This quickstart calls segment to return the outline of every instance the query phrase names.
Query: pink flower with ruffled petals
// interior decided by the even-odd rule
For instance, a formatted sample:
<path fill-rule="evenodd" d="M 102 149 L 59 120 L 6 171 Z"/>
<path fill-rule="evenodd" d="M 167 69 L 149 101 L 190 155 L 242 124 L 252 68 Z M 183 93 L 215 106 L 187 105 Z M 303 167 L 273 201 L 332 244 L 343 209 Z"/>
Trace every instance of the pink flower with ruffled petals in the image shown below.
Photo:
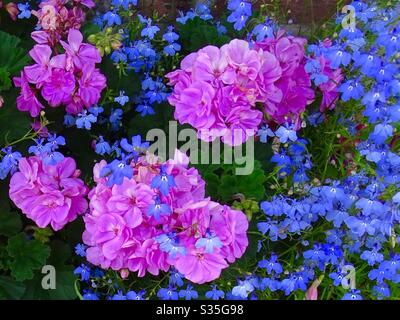
<path fill-rule="evenodd" d="M 50 78 L 46 82 L 43 87 L 42 91 L 42 95 L 48 102 L 51 107 L 56 107 L 71 100 L 72 95 L 75 89 L 75 79 L 74 75 L 70 72 L 66 71 L 62 69 L 55 69 L 52 73 Z"/>
<path fill-rule="evenodd" d="M 227 268 L 228 265 L 224 258 L 220 254 L 216 253 L 207 253 L 202 249 L 196 249 L 195 247 L 191 247 L 187 252 L 186 255 L 180 255 L 174 263 L 175 268 L 189 280 L 195 283 L 199 284 L 203 284 L 207 282 L 213 281 L 219 277 L 223 269 Z"/>
<path fill-rule="evenodd" d="M 187 88 L 183 90 L 180 94 L 179 100 L 175 100 L 175 118 L 179 120 L 181 124 L 187 123 L 199 129 L 209 128 L 215 123 L 215 116 L 212 109 L 212 104 L 215 94 L 214 88 L 207 82 L 200 81 L 192 84 Z M 173 98 L 169 101 L 172 102 Z"/>
<path fill-rule="evenodd" d="M 107 207 L 109 211 L 121 215 L 125 219 L 126 225 L 131 228 L 135 228 L 143 222 L 143 218 L 147 213 L 148 208 L 151 203 L 153 203 L 153 198 L 155 195 L 151 188 L 147 185 L 142 183 L 137 183 L 132 180 L 125 180 L 121 186 L 117 185 L 113 187 L 111 198 L 107 201 Z"/>
<path fill-rule="evenodd" d="M 129 256 L 127 261 L 127 265 L 130 271 L 134 272 L 138 272 L 138 276 L 141 277 L 145 276 L 146 272 L 156 276 L 162 271 L 167 272 L 170 266 L 167 261 L 167 254 L 159 250 L 159 244 L 155 240 L 151 239 L 147 239 Z"/>
<path fill-rule="evenodd" d="M 42 109 L 45 107 L 41 104 L 36 95 L 36 90 L 32 88 L 29 84 L 27 80 L 24 72 L 22 71 L 20 77 L 14 77 L 13 80 L 15 86 L 21 89 L 21 93 L 18 97 L 16 103 L 18 110 L 23 111 L 29 112 L 32 117 L 37 117 Z"/>
<path fill-rule="evenodd" d="M 31 56 L 36 63 L 35 65 L 25 67 L 24 71 L 29 82 L 37 85 L 37 87 L 41 87 L 43 83 L 51 77 L 53 68 L 57 68 L 62 69 L 65 67 L 65 55 L 63 54 L 58 55 L 51 58 L 52 52 L 50 46 L 42 44 L 38 44 L 29 52 Z"/>
<path fill-rule="evenodd" d="M 83 65 L 88 64 L 95 64 L 101 62 L 101 57 L 99 52 L 96 47 L 89 44 L 82 43 L 83 41 L 83 37 L 80 31 L 73 29 L 71 29 L 68 34 L 68 43 L 61 40 L 60 42 L 64 49 L 66 50 L 67 58 L 66 70 L 70 70 L 74 67 L 78 68 L 78 70 L 82 70 Z"/>
<path fill-rule="evenodd" d="M 95 68 L 93 64 L 84 64 L 82 71 L 82 75 L 78 82 L 78 91 L 77 95 L 79 96 L 86 107 L 89 108 L 95 104 L 99 101 L 102 90 L 106 87 L 106 80 L 105 76 L 101 74 L 99 70 Z"/>
<path fill-rule="evenodd" d="M 80 173 L 76 168 L 76 162 L 71 158 L 66 158 L 55 166 L 46 166 L 39 157 L 31 157 L 29 158 L 22 158 L 19 162 L 19 170 L 12 177 L 10 181 L 10 188 L 9 192 L 10 198 L 15 204 L 29 218 L 35 221 L 38 226 L 43 228 L 49 225 L 56 231 L 60 230 L 69 222 L 75 220 L 78 215 L 84 213 L 88 207 L 85 197 L 88 191 L 83 181 L 78 178 Z"/>

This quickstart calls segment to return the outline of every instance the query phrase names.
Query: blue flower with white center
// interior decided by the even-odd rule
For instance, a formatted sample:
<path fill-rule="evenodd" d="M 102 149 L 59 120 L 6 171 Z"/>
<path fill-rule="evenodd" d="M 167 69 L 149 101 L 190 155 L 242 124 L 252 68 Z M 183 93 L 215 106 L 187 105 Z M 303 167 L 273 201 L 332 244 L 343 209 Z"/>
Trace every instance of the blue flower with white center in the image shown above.
<path fill-rule="evenodd" d="M 142 139 L 140 135 L 136 135 L 138 136 L 133 136 L 131 140 L 131 145 L 126 138 L 122 139 L 120 143 L 121 147 L 133 157 L 136 158 L 141 154 L 145 153 L 145 151 L 149 148 L 150 144 L 149 142 L 142 142 Z"/>
<path fill-rule="evenodd" d="M 258 130 L 257 135 L 259 138 L 260 136 L 260 142 L 265 143 L 267 143 L 268 139 L 268 137 L 275 137 L 275 136 L 274 132 L 270 129 L 268 125 L 265 125 Z"/>
<path fill-rule="evenodd" d="M 179 300 L 178 293 L 174 287 L 170 287 L 168 288 L 160 288 L 157 293 L 157 297 L 161 299 L 162 300 Z"/>
<path fill-rule="evenodd" d="M 106 165 L 100 172 L 100 176 L 108 178 L 107 183 L 107 185 L 111 187 L 115 184 L 118 185 L 122 185 L 124 178 L 132 179 L 133 175 L 133 169 L 130 165 L 126 163 L 126 160 L 120 160 L 116 159 L 111 162 L 111 163 Z"/>
<path fill-rule="evenodd" d="M 168 43 L 172 43 L 176 42 L 179 38 L 179 36 L 178 34 L 174 32 L 174 28 L 173 26 L 169 26 L 166 33 L 163 36 L 163 40 L 167 41 Z"/>
<path fill-rule="evenodd" d="M 355 289 L 348 292 L 343 296 L 341 300 L 363 300 L 360 290 L 357 290 Z"/>
<path fill-rule="evenodd" d="M 130 291 L 127 292 L 126 295 L 127 300 L 145 300 L 144 296 L 146 291 L 142 290 L 140 292 Z"/>
<path fill-rule="evenodd" d="M 86 246 L 83 244 L 77 244 L 75 247 L 75 252 L 78 256 L 83 257 L 87 256 L 86 255 Z"/>
<path fill-rule="evenodd" d="M 129 97 L 125 95 L 125 91 L 120 91 L 120 92 L 119 96 L 114 98 L 114 101 L 118 103 L 122 106 L 123 106 L 127 103 L 129 102 Z"/>
<path fill-rule="evenodd" d="M 96 123 L 97 121 L 97 117 L 94 115 L 90 113 L 89 114 L 86 110 L 79 114 L 78 113 L 78 117 L 76 119 L 76 126 L 78 129 L 82 129 L 84 128 L 87 130 L 91 130 L 92 124 Z"/>
<path fill-rule="evenodd" d="M 99 140 L 100 141 L 96 142 L 95 148 L 95 152 L 100 155 L 111 154 L 112 152 L 112 150 L 110 144 L 106 141 L 104 140 L 103 136 L 99 136 Z"/>
<path fill-rule="evenodd" d="M 88 281 L 90 278 L 90 267 L 84 264 L 82 264 L 74 270 L 74 274 L 80 276 L 80 280 L 83 281 Z"/>
<path fill-rule="evenodd" d="M 224 291 L 218 289 L 216 285 L 212 285 L 211 290 L 206 292 L 205 295 L 206 298 L 212 300 L 218 300 L 223 299 L 225 295 L 224 292 Z"/>
<path fill-rule="evenodd" d="M 278 262 L 278 258 L 276 254 L 272 254 L 270 259 L 268 260 L 260 260 L 258 263 L 258 267 L 266 269 L 268 274 L 272 274 L 273 272 L 277 274 L 281 274 L 283 271 L 282 265 Z"/>
<path fill-rule="evenodd" d="M 135 110 L 140 113 L 141 116 L 144 117 L 148 115 L 154 115 L 155 113 L 155 112 L 152 106 L 147 102 L 148 103 L 144 102 L 143 103 L 138 105 Z"/>
<path fill-rule="evenodd" d="M 179 291 L 179 296 L 180 298 L 184 298 L 186 300 L 198 299 L 198 292 L 193 289 L 193 286 L 189 285 L 187 285 L 187 288 Z"/>
<path fill-rule="evenodd" d="M 163 51 L 165 55 L 169 56 L 173 56 L 178 52 L 181 50 L 181 45 L 177 43 L 170 43 L 164 47 Z"/>
<path fill-rule="evenodd" d="M 370 250 L 372 251 L 366 250 L 361 254 L 360 258 L 363 260 L 367 261 L 370 266 L 372 266 L 383 261 L 384 259 L 384 258 L 383 254 L 380 253 L 375 250 Z"/>
<path fill-rule="evenodd" d="M 215 249 L 213 248 L 222 248 L 223 245 L 220 239 L 216 235 L 209 232 L 208 231 L 205 238 L 201 238 L 196 241 L 195 246 L 197 248 L 205 248 L 205 252 L 208 253 L 213 253 Z"/>
<path fill-rule="evenodd" d="M 169 193 L 171 188 L 175 187 L 176 186 L 175 182 L 174 177 L 166 172 L 166 168 L 163 164 L 160 169 L 160 175 L 154 177 L 151 183 L 151 187 L 154 189 L 158 189 L 161 193 L 162 195 L 167 196 Z"/>
<path fill-rule="evenodd" d="M 249 294 L 253 292 L 255 289 L 254 287 L 249 281 L 245 280 L 246 281 L 239 280 L 238 283 L 239 284 L 232 289 L 232 294 L 235 296 L 242 298 L 247 298 Z"/>
<path fill-rule="evenodd" d="M 160 28 L 158 26 L 154 25 L 152 25 L 152 20 L 149 18 L 146 19 L 146 18 L 139 14 L 138 15 L 139 21 L 146 26 L 141 30 L 141 36 L 149 38 L 150 40 L 154 39 L 156 32 L 157 34 L 160 30 Z"/>
<path fill-rule="evenodd" d="M 296 131 L 286 127 L 282 126 L 278 128 L 278 129 L 275 133 L 275 134 L 279 139 L 281 143 L 285 143 L 289 140 L 293 142 L 294 142 L 297 140 L 297 136 Z"/>
<path fill-rule="evenodd" d="M 114 11 L 109 11 L 105 13 L 103 17 L 103 22 L 106 22 L 106 24 L 109 28 L 110 27 L 114 25 L 121 25 L 122 21 L 120 16 Z"/>
<path fill-rule="evenodd" d="M 150 205 L 148 210 L 147 213 L 148 216 L 153 217 L 158 221 L 161 219 L 161 216 L 167 216 L 171 214 L 173 212 L 168 204 L 161 203 L 160 199 L 157 198 L 154 204 Z"/>

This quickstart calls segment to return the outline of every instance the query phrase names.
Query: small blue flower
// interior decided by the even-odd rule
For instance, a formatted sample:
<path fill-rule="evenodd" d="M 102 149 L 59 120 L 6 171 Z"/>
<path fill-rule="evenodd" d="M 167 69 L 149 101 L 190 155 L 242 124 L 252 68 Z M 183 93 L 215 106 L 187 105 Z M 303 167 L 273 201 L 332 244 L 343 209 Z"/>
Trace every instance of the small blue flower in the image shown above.
<path fill-rule="evenodd" d="M 197 291 L 193 290 L 193 286 L 189 285 L 187 285 L 187 288 L 179 291 L 179 296 L 180 298 L 184 298 L 186 300 L 198 299 L 198 295 Z"/>
<path fill-rule="evenodd" d="M 127 96 L 125 96 L 125 91 L 120 91 L 120 95 L 119 96 L 114 98 L 114 101 L 118 103 L 122 106 L 123 106 L 127 103 L 129 102 L 129 97 Z"/>
<path fill-rule="evenodd" d="M 214 252 L 214 248 L 221 248 L 223 245 L 221 241 L 218 237 L 213 234 L 209 233 L 208 232 L 205 238 L 201 238 L 196 241 L 195 246 L 197 248 L 203 248 L 204 246 L 206 254 L 207 253 L 212 253 Z"/>
<path fill-rule="evenodd" d="M 27 1 L 25 4 L 21 3 L 18 3 L 18 9 L 20 12 L 18 16 L 19 19 L 29 19 L 31 16 L 30 4 Z"/>
<path fill-rule="evenodd" d="M 83 244 L 77 244 L 75 247 L 75 252 L 78 256 L 83 257 L 87 256 L 86 255 L 86 246 Z"/>
<path fill-rule="evenodd" d="M 106 22 L 106 25 L 110 27 L 110 26 L 117 25 L 121 25 L 122 21 L 120 16 L 116 12 L 109 11 L 105 13 L 103 17 L 103 22 Z"/>
<path fill-rule="evenodd" d="M 80 276 L 81 281 L 88 281 L 90 278 L 90 267 L 84 264 L 80 264 L 82 265 L 78 267 L 74 270 L 74 274 Z"/>
<path fill-rule="evenodd" d="M 224 291 L 218 289 L 216 285 L 212 285 L 212 289 L 211 290 L 206 292 L 205 295 L 205 296 L 207 299 L 218 300 L 223 299 L 225 294 L 224 295 Z"/>
<path fill-rule="evenodd" d="M 168 288 L 160 288 L 158 292 L 157 293 L 157 297 L 163 300 L 178 300 L 178 293 L 177 293 L 175 288 L 174 287 L 170 287 Z"/>
<path fill-rule="evenodd" d="M 151 187 L 154 189 L 158 189 L 161 193 L 162 195 L 167 196 L 169 193 L 171 188 L 175 187 L 176 186 L 174 178 L 172 175 L 166 173 L 166 168 L 165 166 L 161 166 L 160 173 L 161 174 L 155 177 L 154 177 L 151 183 Z"/>
<path fill-rule="evenodd" d="M 349 292 L 346 293 L 342 298 L 342 300 L 363 300 L 360 290 L 359 290 L 354 289 Z"/>
<path fill-rule="evenodd" d="M 90 113 L 87 113 L 86 109 L 83 113 L 79 114 L 77 118 L 76 119 L 76 126 L 78 129 L 82 129 L 85 128 L 86 130 L 90 130 L 93 124 L 97 122 L 97 117 L 94 115 Z"/>

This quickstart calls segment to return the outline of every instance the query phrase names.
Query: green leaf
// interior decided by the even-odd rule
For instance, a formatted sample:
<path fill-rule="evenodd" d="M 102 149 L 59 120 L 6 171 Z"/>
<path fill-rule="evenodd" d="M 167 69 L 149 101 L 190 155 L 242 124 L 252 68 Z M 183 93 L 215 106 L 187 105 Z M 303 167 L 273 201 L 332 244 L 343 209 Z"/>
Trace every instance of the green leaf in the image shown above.
<path fill-rule="evenodd" d="M 0 51 L 0 67 L 6 70 L 9 74 L 14 75 L 19 71 L 29 62 L 30 58 L 27 54 L 25 50 L 20 47 L 20 42 L 21 42 L 19 38 L 2 31 L 0 31 L 0 44 L 1 42 Z"/>
<path fill-rule="evenodd" d="M 198 17 L 193 18 L 195 19 L 190 20 L 184 25 L 180 26 L 180 33 L 182 45 L 188 52 L 193 52 L 198 50 L 208 45 L 212 45 L 221 46 L 230 41 L 229 37 L 223 35 L 219 35 L 216 27 L 210 23 L 202 20 Z"/>
<path fill-rule="evenodd" d="M 14 212 L 10 212 L 10 209 L 6 203 L 2 203 L 1 205 L 0 203 L 0 235 L 4 235 L 9 237 L 14 235 L 20 231 L 22 227 L 22 224 L 21 219 L 18 213 Z"/>
<path fill-rule="evenodd" d="M 33 278 L 34 271 L 40 268 L 46 264 L 46 260 L 49 256 L 50 252 L 50 248 L 36 240 L 28 240 L 24 233 L 20 233 L 8 240 L 7 251 L 11 258 L 9 265 L 13 277 L 17 280 L 22 281 Z"/>
<path fill-rule="evenodd" d="M 25 289 L 25 287 L 23 283 L 18 281 L 13 280 L 11 277 L 4 276 L 0 276 L 0 299 L 11 299 L 16 300 L 21 298 L 24 293 Z"/>
<path fill-rule="evenodd" d="M 52 290 L 46 290 L 42 288 L 42 280 L 45 275 L 40 272 L 40 271 L 36 273 L 34 279 L 25 282 L 27 288 L 22 298 L 24 299 L 37 300 L 69 300 L 77 298 L 77 296 L 74 288 L 74 284 L 76 279 L 73 273 L 74 266 L 65 264 L 65 261 L 69 259 L 71 255 L 71 251 L 68 245 L 60 241 L 56 240 L 52 242 L 51 249 L 51 255 L 46 264 L 54 266 L 56 273 L 56 289 Z"/>
<path fill-rule="evenodd" d="M 16 107 L 17 90 L 15 88 L 5 94 L 6 95 L 2 94 L 4 99 L 4 104 L 2 108 L 0 108 L 0 145 L 8 144 L 14 140 L 20 138 L 26 134 L 30 129 L 30 122 L 28 113 L 19 111 Z"/>

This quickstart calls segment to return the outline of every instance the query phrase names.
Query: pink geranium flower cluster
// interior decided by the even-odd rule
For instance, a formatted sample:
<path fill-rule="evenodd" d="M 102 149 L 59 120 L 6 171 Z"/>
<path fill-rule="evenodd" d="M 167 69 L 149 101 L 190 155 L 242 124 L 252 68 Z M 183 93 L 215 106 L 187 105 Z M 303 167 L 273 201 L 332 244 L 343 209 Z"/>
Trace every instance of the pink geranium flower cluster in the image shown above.
<path fill-rule="evenodd" d="M 102 91 L 106 86 L 106 77 L 96 68 L 95 64 L 101 62 L 101 57 L 96 47 L 89 44 L 83 43 L 83 37 L 79 30 L 70 29 L 67 42 L 60 40 L 60 43 L 65 52 L 61 54 L 53 54 L 58 51 L 48 45 L 39 41 L 29 53 L 36 64 L 24 67 L 20 77 L 14 79 L 14 84 L 21 89 L 21 93 L 17 100 L 17 108 L 22 111 L 29 111 L 32 117 L 37 117 L 44 107 L 37 96 L 39 92 L 51 107 L 57 107 L 64 104 L 68 113 L 75 114 L 81 113 L 84 107 L 89 108 L 94 105 L 99 101 Z"/>
<path fill-rule="evenodd" d="M 41 97 L 52 107 L 65 106 L 68 113 L 78 114 L 85 108 L 89 108 L 99 101 L 101 92 L 106 87 L 106 79 L 96 67 L 96 63 L 101 63 L 101 57 L 96 47 L 89 44 L 83 43 L 83 37 L 79 30 L 86 17 L 82 7 L 93 8 L 95 4 L 92 0 L 47 0 L 40 3 L 38 11 L 31 11 L 38 19 L 39 30 L 32 32 L 32 37 L 37 43 L 29 53 L 36 64 L 24 68 L 20 77 L 14 78 L 14 84 L 21 89 L 21 93 L 17 100 L 17 108 L 22 111 L 30 112 L 32 117 L 37 117 L 44 108 Z"/>
<path fill-rule="evenodd" d="M 88 261 L 105 269 L 136 272 L 142 278 L 147 272 L 156 276 L 161 271 L 167 271 L 172 265 L 190 281 L 201 284 L 218 278 L 223 269 L 242 256 L 248 244 L 246 232 L 248 228 L 248 221 L 243 213 L 205 198 L 205 183 L 195 168 L 188 168 L 189 159 L 178 150 L 174 159 L 162 164 L 150 164 L 143 156 L 136 162 L 130 163 L 135 172 L 131 180 L 125 177 L 122 185 L 108 186 L 107 179 L 101 176 L 101 171 L 106 165 L 105 160 L 95 165 L 94 172 L 96 186 L 89 194 L 91 212 L 84 217 L 86 228 L 82 238 L 88 247 L 86 254 Z M 168 181 L 172 184 L 168 192 L 163 188 L 157 189 L 153 181 L 162 184 Z"/>
<path fill-rule="evenodd" d="M 27 158 L 22 158 L 19 162 L 19 171 L 14 174 L 11 179 L 9 192 L 10 198 L 15 204 L 25 214 L 36 223 L 39 227 L 44 228 L 50 225 L 56 231 L 61 230 L 67 223 L 76 219 L 79 214 L 83 214 L 88 209 L 88 204 L 85 198 L 89 190 L 81 179 L 79 179 L 80 171 L 76 169 L 76 162 L 71 158 L 65 158 L 55 166 L 49 165 L 45 165 L 40 157 L 34 156 Z"/>
<path fill-rule="evenodd" d="M 95 5 L 94 0 L 44 0 L 39 5 L 39 11 L 32 10 L 32 14 L 36 16 L 38 20 L 38 26 L 40 30 L 32 33 L 32 37 L 37 41 L 45 42 L 51 46 L 55 46 L 62 38 L 68 34 L 70 29 L 75 29 L 79 30 L 85 19 L 84 7 L 92 9 Z"/>
<path fill-rule="evenodd" d="M 305 52 L 306 39 L 286 35 L 281 30 L 276 37 L 267 39 L 262 42 L 252 43 L 237 39 L 222 47 L 208 46 L 188 56 L 182 61 L 180 69 L 168 74 L 169 84 L 175 87 L 169 99 L 170 104 L 175 107 L 175 117 L 181 124 L 190 124 L 199 131 L 199 137 L 205 140 L 212 140 L 220 136 L 224 142 L 234 145 L 242 143 L 250 136 L 254 135 L 262 122 L 270 120 L 280 124 L 289 122 L 299 129 L 300 125 L 300 116 L 315 99 L 315 94 L 309 74 L 305 70 L 306 59 Z M 334 102 L 336 84 L 332 81 L 323 88 L 325 104 Z M 324 68 L 329 74 L 329 60 L 323 60 Z M 337 74 L 330 75 L 337 78 Z"/>

